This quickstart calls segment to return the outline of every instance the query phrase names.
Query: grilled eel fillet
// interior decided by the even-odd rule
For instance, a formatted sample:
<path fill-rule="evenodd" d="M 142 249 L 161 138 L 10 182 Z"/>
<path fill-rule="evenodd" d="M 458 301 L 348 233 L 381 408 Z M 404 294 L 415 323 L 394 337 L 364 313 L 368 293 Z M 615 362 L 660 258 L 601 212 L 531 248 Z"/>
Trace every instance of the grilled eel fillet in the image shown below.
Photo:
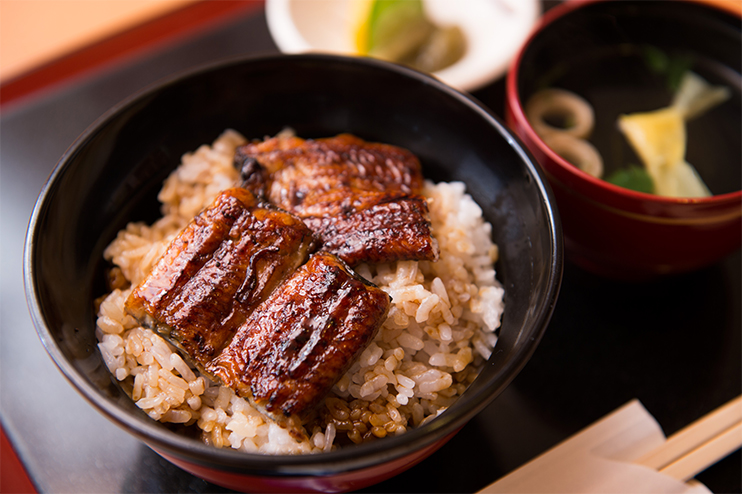
<path fill-rule="evenodd" d="M 365 262 L 378 263 L 399 260 L 438 260 L 438 246 L 431 233 L 427 202 L 421 194 L 423 183 L 420 163 L 415 155 L 404 149 L 391 145 L 367 142 L 350 134 L 341 134 L 335 137 L 311 140 L 294 137 L 279 136 L 241 146 L 235 154 L 235 165 L 241 172 L 242 186 L 275 205 L 300 217 L 320 239 L 323 249 L 334 253 L 352 266 Z"/>
<path fill-rule="evenodd" d="M 389 309 L 390 299 L 386 293 L 352 273 L 339 258 L 327 253 L 316 253 L 304 264 L 315 245 L 312 233 L 299 218 L 272 206 L 261 203 L 247 189 L 235 188 L 223 192 L 176 237 L 148 276 L 132 292 L 126 302 L 126 309 L 144 325 L 155 330 L 177 346 L 205 374 L 233 388 L 297 437 L 303 437 L 302 417 L 324 396 L 376 334 Z"/>
<path fill-rule="evenodd" d="M 218 355 L 254 308 L 264 300 L 285 277 L 306 261 L 314 242 L 311 231 L 298 219 L 270 205 L 260 204 L 250 192 L 240 188 L 233 188 L 223 192 L 176 237 L 148 276 L 132 292 L 126 302 L 126 308 L 136 319 L 165 336 L 201 367 Z"/>
<path fill-rule="evenodd" d="M 278 423 L 292 432 L 299 429 L 301 418 L 320 399 L 326 395 L 359 354 L 371 341 L 386 317 L 390 304 L 389 295 L 352 272 L 342 260 L 332 254 L 320 251 L 312 255 L 310 259 L 274 291 L 265 302 L 258 307 L 241 327 L 227 348 L 207 366 L 208 371 L 266 412 Z"/>

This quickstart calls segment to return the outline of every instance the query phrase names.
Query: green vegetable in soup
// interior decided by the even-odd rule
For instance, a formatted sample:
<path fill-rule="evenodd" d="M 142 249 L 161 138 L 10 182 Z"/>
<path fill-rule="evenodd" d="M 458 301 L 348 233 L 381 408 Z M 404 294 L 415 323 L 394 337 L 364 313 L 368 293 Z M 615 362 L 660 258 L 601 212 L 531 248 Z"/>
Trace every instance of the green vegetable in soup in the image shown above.
<path fill-rule="evenodd" d="M 632 164 L 627 167 L 628 168 L 617 170 L 604 179 L 610 183 L 627 189 L 650 194 L 654 193 L 654 184 L 652 179 L 648 172 L 642 167 Z"/>
<path fill-rule="evenodd" d="M 678 90 L 685 74 L 689 71 L 693 64 L 693 58 L 686 54 L 682 54 L 669 55 L 661 49 L 652 45 L 645 45 L 641 47 L 641 53 L 645 64 L 651 72 L 665 77 L 668 90 L 674 92 Z"/>

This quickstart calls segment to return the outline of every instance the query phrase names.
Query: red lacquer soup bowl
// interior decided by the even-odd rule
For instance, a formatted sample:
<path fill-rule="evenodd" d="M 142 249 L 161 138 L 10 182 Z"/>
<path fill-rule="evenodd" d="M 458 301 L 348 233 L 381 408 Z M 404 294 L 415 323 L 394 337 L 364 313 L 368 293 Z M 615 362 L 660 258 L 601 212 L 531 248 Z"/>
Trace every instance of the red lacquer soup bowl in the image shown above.
<path fill-rule="evenodd" d="M 317 55 L 298 55 L 227 60 L 171 77 L 131 97 L 105 114 L 70 147 L 58 164 L 41 193 L 30 222 L 25 253 L 25 276 L 28 302 L 38 333 L 48 352 L 67 379 L 98 411 L 184 470 L 219 485 L 247 492 L 350 491 L 374 484 L 402 472 L 429 456 L 499 395 L 527 363 L 543 335 L 555 305 L 562 276 L 562 235 L 550 190 L 531 155 L 495 116 L 469 96 L 456 91 L 431 77 L 405 68 L 373 60 Z M 96 343 L 94 299 L 106 291 L 103 250 L 130 220 L 151 222 L 160 215 L 157 195 L 164 179 L 179 163 L 182 155 L 208 143 L 229 127 L 253 139 L 276 134 L 288 125 L 301 137 L 325 137 L 348 131 L 367 140 L 403 146 L 419 156 L 426 176 L 434 181 L 461 181 L 493 227 L 492 235 L 499 248 L 497 275 L 505 288 L 505 308 L 496 349 L 477 377 L 456 402 L 434 420 L 396 436 L 320 454 L 296 455 L 262 455 L 211 446 L 151 419 L 138 408 L 107 371 Z"/>
<path fill-rule="evenodd" d="M 640 280 L 665 274 L 684 272 L 711 265 L 739 248 L 742 238 L 742 145 L 741 76 L 742 52 L 740 11 L 700 2 L 590 1 L 565 2 L 547 12 L 515 59 L 507 78 L 506 121 L 539 161 L 554 192 L 563 225 L 567 259 L 591 271 L 614 278 Z M 577 160 L 568 151 L 558 154 L 546 143 L 545 132 L 537 133 L 532 124 L 548 118 L 543 110 L 527 110 L 531 97 L 546 89 L 563 89 L 579 97 L 593 109 L 593 131 L 581 140 L 589 142 L 602 158 L 605 176 L 618 167 L 641 162 L 617 126 L 618 115 L 654 111 L 669 105 L 681 76 L 689 70 L 713 85 L 727 87 L 729 98 L 698 117 L 686 122 L 686 161 L 693 164 L 713 195 L 699 198 L 665 197 L 614 185 L 572 164 Z M 552 122 L 553 127 L 570 128 L 563 123 Z"/>

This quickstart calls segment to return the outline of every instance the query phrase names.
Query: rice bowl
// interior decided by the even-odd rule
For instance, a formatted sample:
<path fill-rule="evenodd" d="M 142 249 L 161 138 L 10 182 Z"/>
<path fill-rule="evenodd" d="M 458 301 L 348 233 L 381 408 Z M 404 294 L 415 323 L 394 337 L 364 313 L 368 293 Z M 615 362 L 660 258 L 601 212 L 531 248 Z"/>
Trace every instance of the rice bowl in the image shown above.
<path fill-rule="evenodd" d="M 562 273 L 562 240 L 558 215 L 551 203 L 551 193 L 536 163 L 499 120 L 469 96 L 449 88 L 433 78 L 402 67 L 373 60 L 317 55 L 234 58 L 174 75 L 134 95 L 110 110 L 80 136 L 63 156 L 41 192 L 29 224 L 24 261 L 27 301 L 40 339 L 57 367 L 73 386 L 97 411 L 172 463 L 198 477 L 230 489 L 255 492 L 352 491 L 377 483 L 407 470 L 440 448 L 508 386 L 532 356 L 550 319 L 559 290 Z M 123 390 L 102 360 L 95 331 L 98 309 L 92 301 L 111 290 L 104 285 L 109 264 L 102 254 L 119 232 L 136 219 L 151 227 L 162 215 L 157 197 L 167 176 L 180 164 L 182 158 L 232 127 L 248 137 L 275 135 L 287 124 L 306 139 L 350 132 L 369 140 L 403 146 L 419 157 L 428 178 L 435 182 L 463 183 L 491 229 L 498 246 L 497 276 L 506 292 L 505 305 L 493 353 L 463 394 L 435 419 L 386 438 L 318 454 L 273 455 L 248 453 L 228 447 L 217 448 L 175 430 L 182 424 L 165 424 L 151 419 Z"/>

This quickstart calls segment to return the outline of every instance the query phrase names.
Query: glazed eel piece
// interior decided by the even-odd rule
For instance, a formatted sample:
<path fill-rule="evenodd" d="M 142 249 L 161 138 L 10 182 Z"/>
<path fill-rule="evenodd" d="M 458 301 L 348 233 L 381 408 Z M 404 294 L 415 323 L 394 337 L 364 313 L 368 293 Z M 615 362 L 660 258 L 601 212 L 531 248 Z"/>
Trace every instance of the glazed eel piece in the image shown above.
<path fill-rule="evenodd" d="M 259 203 L 253 194 L 241 187 L 223 191 L 211 205 L 194 218 L 172 242 L 151 272 L 132 292 L 126 302 L 126 308 L 137 320 L 166 337 L 202 368 L 221 352 L 247 317 L 275 288 L 285 277 L 305 262 L 315 243 L 311 231 L 297 218 L 272 206 Z"/>
<path fill-rule="evenodd" d="M 144 325 L 155 330 L 174 344 L 203 372 L 216 381 L 231 387 L 296 437 L 304 437 L 302 421 L 372 340 L 388 313 L 391 299 L 384 291 L 359 277 L 340 258 L 325 252 L 310 253 L 316 247 L 312 233 L 300 219 L 271 205 L 261 203 L 247 189 L 235 188 L 223 192 L 173 240 L 150 274 L 133 290 L 126 302 L 126 309 Z"/>
<path fill-rule="evenodd" d="M 335 255 L 321 251 L 312 255 L 307 263 L 302 266 L 273 292 L 266 301 L 257 308 L 240 328 L 228 347 L 207 366 L 209 372 L 252 402 L 295 436 L 300 435 L 302 418 L 331 388 L 372 340 L 386 317 L 390 306 L 390 298 L 388 294 L 355 274 Z"/>
<path fill-rule="evenodd" d="M 422 195 L 423 181 L 420 163 L 416 156 L 407 150 L 392 145 L 367 142 L 348 133 L 332 137 L 313 140 L 281 135 L 261 141 L 251 142 L 237 149 L 234 165 L 241 171 L 241 185 L 275 205 L 300 217 L 320 239 L 323 249 L 334 253 L 352 266 L 365 262 L 378 263 L 399 260 L 438 260 L 438 246 L 431 233 L 427 202 Z"/>

